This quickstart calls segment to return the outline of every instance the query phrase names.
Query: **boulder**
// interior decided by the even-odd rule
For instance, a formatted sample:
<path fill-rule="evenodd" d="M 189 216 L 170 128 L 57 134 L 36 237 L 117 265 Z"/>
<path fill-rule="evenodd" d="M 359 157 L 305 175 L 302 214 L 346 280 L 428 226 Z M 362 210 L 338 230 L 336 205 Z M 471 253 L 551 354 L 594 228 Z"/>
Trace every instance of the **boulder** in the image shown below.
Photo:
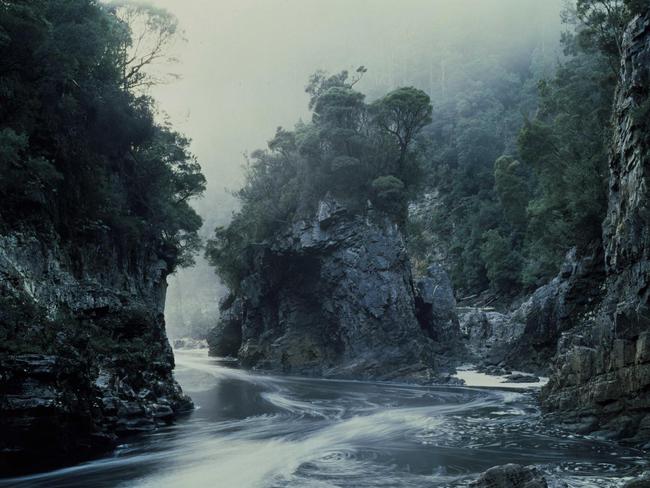
<path fill-rule="evenodd" d="M 524 466 L 516 464 L 507 464 L 505 465 L 492 467 L 481 475 L 478 479 L 468 485 L 473 488 L 548 488 L 547 480 L 541 474 L 535 466 Z"/>
<path fill-rule="evenodd" d="M 540 378 L 534 375 L 516 373 L 506 376 L 506 383 L 538 383 L 540 380 Z"/>
<path fill-rule="evenodd" d="M 646 473 L 637 479 L 626 482 L 623 486 L 623 488 L 650 488 L 650 473 Z"/>

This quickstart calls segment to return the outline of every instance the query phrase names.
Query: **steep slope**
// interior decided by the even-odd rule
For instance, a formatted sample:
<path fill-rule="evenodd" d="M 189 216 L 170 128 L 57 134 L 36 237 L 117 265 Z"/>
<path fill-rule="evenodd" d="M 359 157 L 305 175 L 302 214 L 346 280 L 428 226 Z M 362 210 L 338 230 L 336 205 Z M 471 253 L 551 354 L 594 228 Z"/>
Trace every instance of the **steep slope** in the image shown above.
<path fill-rule="evenodd" d="M 243 281 L 237 298 L 228 303 L 220 324 L 209 338 L 213 351 L 236 353 L 245 366 L 294 373 L 335 377 L 384 378 L 406 377 L 417 380 L 427 380 L 437 375 L 447 362 L 439 352 L 457 339 L 458 324 L 453 303 L 441 317 L 439 302 L 453 302 L 449 281 L 442 271 L 436 271 L 422 281 L 417 292 L 414 286 L 404 242 L 398 227 L 380 214 L 364 216 L 351 214 L 333 199 L 322 201 L 315 218 L 297 222 L 284 234 L 259 246 L 254 268 Z M 446 286 L 446 294 L 435 291 L 437 285 Z M 420 322 L 416 313 L 416 293 L 418 297 Z M 239 329 L 241 344 L 237 343 Z"/>
<path fill-rule="evenodd" d="M 27 230 L 2 234 L 0 238 L 0 328 L 3 338 L 0 364 L 0 471 L 6 472 L 28 468 L 45 467 L 91 455 L 96 450 L 111 447 L 120 435 L 150 430 L 192 406 L 172 376 L 173 356 L 165 334 L 163 313 L 168 266 L 161 249 L 156 249 L 153 243 L 144 243 L 128 257 L 122 257 L 109 240 L 73 249 L 65 246 L 53 231 L 46 235 Z"/>
<path fill-rule="evenodd" d="M 142 5 L 121 7 L 88 0 L 70 0 L 63 2 L 6 0 L 0 5 L 0 268 L 0 476 L 10 472 L 27 471 L 71 463 L 113 446 L 121 435 L 151 430 L 192 406 L 172 376 L 174 361 L 165 332 L 163 314 L 167 275 L 176 268 L 190 263 L 202 221 L 188 203 L 205 189 L 205 180 L 184 136 L 157 122 L 155 102 L 141 90 L 155 81 L 143 71 L 148 63 L 133 65 L 132 40 L 143 38 L 131 28 L 175 31 L 177 22 L 163 10 Z M 120 12 L 120 8 L 135 8 L 141 22 L 128 24 L 132 16 Z"/>
<path fill-rule="evenodd" d="M 553 280 L 537 289 L 520 305 L 510 312 L 504 313 L 470 308 L 460 314 L 462 327 L 469 340 L 470 347 L 479 361 L 485 366 L 505 365 L 509 368 L 532 372 L 542 375 L 548 375 L 562 334 L 571 329 L 597 306 L 602 298 L 603 292 L 600 286 L 604 279 L 603 250 L 595 247 L 589 255 L 578 258 L 574 248 L 567 255 L 559 273 Z"/>
<path fill-rule="evenodd" d="M 595 431 L 631 442 L 645 444 L 650 441 L 650 311 L 647 306 L 650 295 L 650 226 L 648 176 L 650 165 L 648 116 L 650 112 L 650 13 L 633 20 L 626 33 L 620 81 L 617 92 L 614 121 L 614 136 L 610 166 L 609 205 L 604 228 L 605 263 L 606 267 L 605 295 L 601 305 L 593 314 L 586 315 L 575 327 L 561 337 L 550 383 L 543 391 L 542 402 L 546 411 L 557 412 L 563 419 L 586 431 Z"/>

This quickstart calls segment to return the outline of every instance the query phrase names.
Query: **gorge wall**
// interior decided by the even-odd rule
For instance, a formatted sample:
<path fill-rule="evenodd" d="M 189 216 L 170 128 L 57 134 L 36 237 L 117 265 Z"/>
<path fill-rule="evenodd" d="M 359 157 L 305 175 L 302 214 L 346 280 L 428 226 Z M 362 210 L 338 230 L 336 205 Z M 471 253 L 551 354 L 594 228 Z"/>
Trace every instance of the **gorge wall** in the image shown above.
<path fill-rule="evenodd" d="M 53 230 L 42 231 L 25 226 L 22 230 L 3 231 L 0 241 L 0 383 L 0 472 L 4 473 L 50 466 L 82 458 L 114 445 L 119 436 L 151 430 L 191 407 L 191 401 L 183 395 L 172 375 L 174 359 L 165 334 L 163 314 L 168 266 L 163 249 L 147 241 L 125 255 L 108 235 L 102 240 L 80 246 L 67 245 Z"/>
<path fill-rule="evenodd" d="M 467 307 L 459 311 L 461 328 L 468 340 L 468 347 L 481 367 L 516 369 L 546 376 L 550 374 L 552 361 L 556 353 L 558 343 L 563 333 L 570 330 L 599 304 L 604 292 L 601 286 L 605 276 L 602 249 L 594 246 L 589 253 L 579 258 L 575 248 L 567 254 L 559 273 L 553 280 L 537 289 L 518 306 L 509 312 L 499 312 L 495 310 Z"/>
<path fill-rule="evenodd" d="M 604 296 L 599 307 L 585 314 L 560 336 L 550 384 L 542 391 L 542 404 L 547 411 L 559 413 L 558 417 L 583 431 L 593 431 L 632 443 L 650 445 L 650 311 L 648 307 L 650 294 L 650 196 L 648 188 L 650 163 L 649 125 L 650 117 L 650 13 L 633 20 L 625 35 L 623 57 L 613 123 L 614 135 L 610 167 L 609 201 L 608 214 L 604 224 L 604 245 L 606 276 L 603 287 Z"/>
<path fill-rule="evenodd" d="M 246 367 L 320 376 L 388 379 L 397 378 L 428 381 L 449 370 L 451 364 L 446 354 L 456 345 L 459 334 L 453 295 L 448 279 L 441 269 L 431 268 L 428 276 L 414 284 L 403 238 L 398 226 L 379 214 L 353 215 L 331 198 L 321 202 L 316 217 L 296 222 L 283 234 L 259 246 L 252 271 L 243 281 L 238 294 L 225 303 L 220 323 L 207 338 L 214 355 L 236 355 Z"/>

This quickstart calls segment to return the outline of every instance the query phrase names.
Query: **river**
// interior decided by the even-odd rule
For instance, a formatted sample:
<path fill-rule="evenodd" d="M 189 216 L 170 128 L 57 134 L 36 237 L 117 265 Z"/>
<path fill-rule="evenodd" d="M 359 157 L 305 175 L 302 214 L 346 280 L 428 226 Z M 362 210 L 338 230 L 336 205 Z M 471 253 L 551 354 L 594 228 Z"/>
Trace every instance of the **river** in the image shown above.
<path fill-rule="evenodd" d="M 0 481 L 0 487 L 145 487 L 214 488 L 449 487 L 464 486 L 479 473 L 494 465 L 508 463 L 535 464 L 552 477 L 560 477 L 571 487 L 616 487 L 648 468 L 648 460 L 642 452 L 571 434 L 544 422 L 535 404 L 533 392 L 463 387 L 421 387 L 402 384 L 329 380 L 263 375 L 240 370 L 208 356 L 205 350 L 176 351 L 177 364 L 176 375 L 184 390 L 196 401 L 196 410 L 170 427 L 131 440 L 106 457 L 55 471 Z"/>

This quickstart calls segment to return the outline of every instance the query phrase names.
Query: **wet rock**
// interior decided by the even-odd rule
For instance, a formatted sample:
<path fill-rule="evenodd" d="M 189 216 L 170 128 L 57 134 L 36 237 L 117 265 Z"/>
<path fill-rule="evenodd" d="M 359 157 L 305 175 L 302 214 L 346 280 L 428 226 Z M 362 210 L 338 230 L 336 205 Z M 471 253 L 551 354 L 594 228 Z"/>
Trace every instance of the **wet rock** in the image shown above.
<path fill-rule="evenodd" d="M 207 341 L 210 355 L 224 357 L 236 357 L 241 346 L 242 342 L 242 334 L 243 304 L 241 299 L 237 299 L 233 297 L 224 301 L 221 307 L 220 317 L 216 326 L 210 330 L 207 337 Z"/>
<path fill-rule="evenodd" d="M 507 465 L 497 466 L 491 468 L 482 474 L 478 479 L 468 485 L 473 488 L 549 488 L 547 480 L 543 477 L 536 467 L 532 466 L 527 467 L 515 464 L 505 464 Z"/>
<path fill-rule="evenodd" d="M 416 289 L 415 299 L 418 321 L 432 339 L 437 342 L 451 343 L 459 338 L 459 324 L 453 288 L 447 272 L 440 266 L 435 264 L 428 267 L 426 275 L 415 281 Z"/>
<path fill-rule="evenodd" d="M 516 373 L 517 374 L 511 374 L 506 377 L 506 383 L 537 383 L 540 381 L 539 377 L 532 375 Z"/>
<path fill-rule="evenodd" d="M 623 485 L 623 488 L 650 488 L 650 473 L 645 473 L 638 479 L 629 481 Z"/>
<path fill-rule="evenodd" d="M 294 373 L 335 377 L 398 378 L 433 381 L 438 373 L 436 341 L 454 332 L 453 294 L 436 289 L 434 281 L 442 278 L 436 273 L 423 287 L 429 307 L 431 321 L 422 327 L 416 314 L 414 286 L 404 240 L 398 226 L 383 216 L 372 211 L 366 216 L 352 214 L 329 196 L 320 205 L 314 218 L 293 223 L 285 232 L 259 246 L 250 272 L 241 284 L 237 299 L 225 309 L 219 328 L 211 333 L 210 343 L 214 355 L 226 336 L 235 335 L 237 323 L 241 332 L 241 345 L 237 354 L 242 364 L 248 367 Z M 228 352 L 234 352 L 235 340 Z"/>
<path fill-rule="evenodd" d="M 465 307 L 459 309 L 461 331 L 468 340 L 468 347 L 475 360 L 483 367 L 496 367 L 509 370 L 514 369 L 533 372 L 537 375 L 546 375 L 550 373 L 552 359 L 555 355 L 563 333 L 571 328 L 599 303 L 603 294 L 600 284 L 604 279 L 604 266 L 601 249 L 594 247 L 589 255 L 578 258 L 575 248 L 567 253 L 561 272 L 549 283 L 539 288 L 520 305 L 511 312 L 503 313 L 488 309 Z"/>
<path fill-rule="evenodd" d="M 639 108 L 650 104 L 650 13 L 634 19 L 626 31 L 619 85 L 615 99 L 613 148 L 610 159 L 610 180 L 608 212 L 603 228 L 606 276 L 602 283 L 592 282 L 592 288 L 601 288 L 604 292 L 602 299 L 560 336 L 550 382 L 541 392 L 542 407 L 562 422 L 579 425 L 584 418 L 595 419 L 588 428 L 600 437 L 616 439 L 629 444 L 646 445 L 650 440 L 650 364 L 648 360 L 648 333 L 650 329 L 650 194 L 647 168 L 650 162 L 647 119 L 639 118 Z"/>
<path fill-rule="evenodd" d="M 492 310 L 470 307 L 459 308 L 460 329 L 467 341 L 469 350 L 475 360 L 480 360 L 482 372 L 499 375 L 507 374 L 499 364 L 503 362 L 505 354 L 510 346 L 523 334 L 523 327 L 511 323 L 509 315 Z M 487 371 L 491 367 L 494 371 Z"/>
<path fill-rule="evenodd" d="M 173 378 L 173 357 L 165 332 L 163 309 L 168 266 L 163 251 L 145 242 L 128 257 L 121 256 L 110 239 L 69 250 L 54 231 L 32 231 L 26 228 L 19 232 L 6 232 L 0 236 L 0 410 L 0 473 L 5 474 L 50 467 L 83 459 L 115 445 L 119 435 L 153 428 L 168 421 L 171 416 L 188 409 L 192 405 Z"/>
<path fill-rule="evenodd" d="M 477 369 L 478 372 L 490 375 L 499 376 L 504 376 L 509 375 L 512 373 L 510 369 L 499 366 L 481 365 Z"/>
<path fill-rule="evenodd" d="M 197 339 L 190 337 L 182 337 L 173 341 L 173 345 L 174 349 L 201 349 L 209 347 L 205 339 Z"/>

